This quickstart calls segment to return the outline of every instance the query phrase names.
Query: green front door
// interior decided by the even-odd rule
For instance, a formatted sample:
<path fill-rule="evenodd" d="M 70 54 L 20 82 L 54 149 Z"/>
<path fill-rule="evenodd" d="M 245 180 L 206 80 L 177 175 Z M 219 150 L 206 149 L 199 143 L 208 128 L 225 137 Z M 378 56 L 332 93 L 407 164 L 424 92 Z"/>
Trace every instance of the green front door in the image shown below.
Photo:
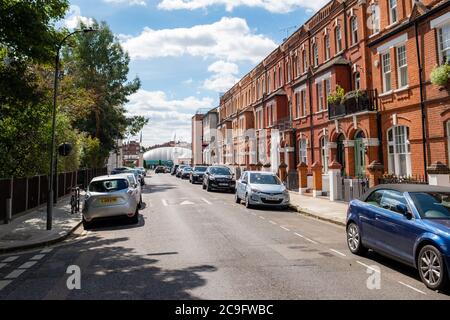
<path fill-rule="evenodd" d="M 356 138 L 355 141 L 354 149 L 355 153 L 355 174 L 358 178 L 365 175 L 365 149 L 364 145 L 363 140 L 362 138 Z"/>

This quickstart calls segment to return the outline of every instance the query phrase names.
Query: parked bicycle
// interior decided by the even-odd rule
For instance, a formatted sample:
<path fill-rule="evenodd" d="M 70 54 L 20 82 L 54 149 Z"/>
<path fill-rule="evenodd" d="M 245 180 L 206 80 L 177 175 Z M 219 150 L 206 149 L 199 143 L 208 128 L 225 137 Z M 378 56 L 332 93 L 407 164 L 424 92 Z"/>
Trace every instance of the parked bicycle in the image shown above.
<path fill-rule="evenodd" d="M 81 190 L 79 186 L 71 188 L 71 198 L 70 202 L 71 206 L 71 214 L 73 214 L 80 211 L 80 192 Z"/>

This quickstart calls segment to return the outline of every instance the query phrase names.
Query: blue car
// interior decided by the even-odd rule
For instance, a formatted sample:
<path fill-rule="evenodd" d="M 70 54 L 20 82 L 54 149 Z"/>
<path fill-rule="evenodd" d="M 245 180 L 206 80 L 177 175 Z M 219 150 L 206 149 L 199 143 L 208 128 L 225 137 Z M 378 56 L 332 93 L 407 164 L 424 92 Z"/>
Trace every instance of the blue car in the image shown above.
<path fill-rule="evenodd" d="M 362 255 L 369 249 L 373 250 L 417 269 L 424 284 L 429 288 L 435 290 L 444 288 L 449 278 L 450 256 L 450 188 L 425 185 L 400 184 L 398 185 L 380 185 L 369 190 L 361 199 L 350 201 L 347 217 L 347 243 L 350 250 L 353 254 Z"/>

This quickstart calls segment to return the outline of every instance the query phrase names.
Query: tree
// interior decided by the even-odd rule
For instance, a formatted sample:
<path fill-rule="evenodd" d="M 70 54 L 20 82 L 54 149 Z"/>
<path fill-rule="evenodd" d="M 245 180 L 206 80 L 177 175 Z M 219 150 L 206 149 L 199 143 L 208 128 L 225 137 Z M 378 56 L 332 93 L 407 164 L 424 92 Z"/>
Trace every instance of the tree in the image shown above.
<path fill-rule="evenodd" d="M 91 26 L 99 31 L 92 33 L 80 33 L 74 36 L 75 47 L 64 51 L 64 59 L 68 75 L 73 77 L 77 86 L 89 91 L 93 99 L 93 105 L 87 117 L 75 121 L 73 125 L 81 131 L 86 132 L 100 141 L 100 155 L 106 160 L 110 151 L 116 148 L 116 140 L 123 138 L 130 124 L 125 115 L 125 110 L 123 106 L 128 100 L 128 96 L 137 91 L 141 85 L 138 77 L 131 82 L 127 81 L 130 60 L 128 54 L 123 49 L 105 22 L 99 23 L 95 22 Z"/>
<path fill-rule="evenodd" d="M 136 116 L 128 118 L 127 119 L 127 135 L 132 136 L 133 136 L 139 133 L 145 125 L 147 125 L 149 121 L 149 119 L 144 117 L 145 116 Z"/>

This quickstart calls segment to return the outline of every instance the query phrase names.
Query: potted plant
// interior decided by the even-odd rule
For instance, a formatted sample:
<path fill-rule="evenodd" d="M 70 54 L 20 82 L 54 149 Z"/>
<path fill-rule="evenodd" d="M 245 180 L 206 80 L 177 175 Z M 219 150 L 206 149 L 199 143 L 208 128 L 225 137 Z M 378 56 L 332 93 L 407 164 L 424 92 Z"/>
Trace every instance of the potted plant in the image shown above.
<path fill-rule="evenodd" d="M 327 97 L 328 104 L 331 105 L 337 105 L 341 104 L 343 98 L 345 94 L 345 92 L 343 88 L 341 86 L 337 85 L 336 88 L 336 90 Z"/>
<path fill-rule="evenodd" d="M 444 65 L 437 66 L 432 70 L 430 78 L 431 78 L 431 83 L 438 86 L 445 87 L 447 86 L 449 80 L 450 72 L 450 65 L 447 61 Z"/>

